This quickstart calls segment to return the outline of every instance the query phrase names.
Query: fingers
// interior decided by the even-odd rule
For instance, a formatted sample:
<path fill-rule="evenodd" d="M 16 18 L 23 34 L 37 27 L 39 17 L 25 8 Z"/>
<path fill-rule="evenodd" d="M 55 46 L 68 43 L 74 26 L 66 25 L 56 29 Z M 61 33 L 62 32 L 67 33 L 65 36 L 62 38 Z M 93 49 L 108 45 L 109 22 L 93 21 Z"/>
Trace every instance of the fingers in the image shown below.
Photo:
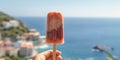
<path fill-rule="evenodd" d="M 62 57 L 60 56 L 56 56 L 56 60 L 62 60 Z M 53 57 L 49 57 L 51 58 L 47 58 L 47 60 L 53 60 Z"/>
<path fill-rule="evenodd" d="M 39 54 L 35 56 L 34 59 L 35 60 L 46 60 L 46 57 L 43 55 Z"/>
<path fill-rule="evenodd" d="M 35 60 L 54 60 L 52 59 L 53 57 L 53 51 L 52 50 L 48 50 L 48 51 L 42 53 L 35 56 L 34 59 Z M 58 60 L 62 60 L 62 57 L 60 56 L 61 52 L 57 50 L 56 53 L 56 59 Z"/>
<path fill-rule="evenodd" d="M 46 57 L 42 55 L 38 55 L 36 56 L 35 56 L 34 60 L 53 60 L 52 57 L 48 58 L 44 58 Z M 60 56 L 58 56 L 57 55 L 56 60 L 62 60 L 62 57 Z"/>
<path fill-rule="evenodd" d="M 62 60 L 62 57 L 61 56 L 57 56 L 57 60 Z"/>
<path fill-rule="evenodd" d="M 53 55 L 53 51 L 52 50 L 48 50 L 48 51 L 41 53 L 43 55 L 47 58 L 51 57 Z M 57 50 L 56 52 L 56 56 L 58 56 L 62 53 L 61 52 Z"/>

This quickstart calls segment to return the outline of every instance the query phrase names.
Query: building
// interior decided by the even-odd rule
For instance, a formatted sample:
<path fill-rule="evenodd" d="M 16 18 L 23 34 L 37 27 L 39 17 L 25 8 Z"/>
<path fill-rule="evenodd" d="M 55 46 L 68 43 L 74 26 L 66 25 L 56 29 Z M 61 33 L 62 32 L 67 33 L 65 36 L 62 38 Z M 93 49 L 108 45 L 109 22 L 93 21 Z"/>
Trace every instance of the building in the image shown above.
<path fill-rule="evenodd" d="M 18 27 L 19 26 L 19 22 L 16 20 L 10 20 L 9 23 L 10 23 L 12 27 Z"/>
<path fill-rule="evenodd" d="M 2 28 L 4 29 L 12 27 L 11 26 L 11 24 L 9 22 L 5 21 L 2 22 Z"/>
<path fill-rule="evenodd" d="M 3 47 L 4 43 L 1 39 L 0 42 L 0 57 L 5 55 L 5 49 Z"/>
<path fill-rule="evenodd" d="M 33 44 L 30 42 L 24 42 L 22 43 L 21 44 L 20 49 L 18 53 L 18 56 L 23 57 L 24 57 L 28 58 L 32 56 L 34 49 L 33 48 Z"/>
<path fill-rule="evenodd" d="M 21 40 L 26 41 L 32 41 L 33 45 L 36 46 L 40 45 L 43 41 L 44 40 L 46 39 L 41 38 L 41 34 L 37 31 L 35 29 L 31 29 L 30 28 L 29 33 L 25 33 L 21 36 L 19 36 L 17 37 L 19 41 L 23 41 Z"/>
<path fill-rule="evenodd" d="M 0 56 L 5 56 L 3 55 L 8 56 L 14 55 L 14 48 L 13 44 L 9 38 L 6 38 L 5 41 L 2 41 L 1 39 L 0 44 Z"/>
<path fill-rule="evenodd" d="M 6 38 L 4 42 L 3 48 L 5 49 L 5 55 L 8 56 L 14 55 L 14 47 L 13 42 L 9 39 L 11 38 Z"/>
<path fill-rule="evenodd" d="M 21 41 L 25 42 L 23 41 L 32 42 L 32 44 L 33 44 L 35 48 L 44 47 L 42 46 L 47 46 L 46 42 L 45 41 L 46 36 L 45 38 L 45 36 L 41 36 L 41 34 L 37 31 L 34 29 L 30 29 L 28 33 L 24 33 L 22 36 L 18 36 L 17 38 L 19 42 L 23 42 Z"/>
<path fill-rule="evenodd" d="M 0 34 L 0 57 L 5 55 L 5 50 L 3 49 L 4 43 L 2 39 L 1 32 Z"/>
<path fill-rule="evenodd" d="M 8 21 L 3 21 L 2 24 L 2 28 L 5 29 L 12 27 L 18 27 L 20 25 L 18 21 L 16 20 L 12 20 Z"/>

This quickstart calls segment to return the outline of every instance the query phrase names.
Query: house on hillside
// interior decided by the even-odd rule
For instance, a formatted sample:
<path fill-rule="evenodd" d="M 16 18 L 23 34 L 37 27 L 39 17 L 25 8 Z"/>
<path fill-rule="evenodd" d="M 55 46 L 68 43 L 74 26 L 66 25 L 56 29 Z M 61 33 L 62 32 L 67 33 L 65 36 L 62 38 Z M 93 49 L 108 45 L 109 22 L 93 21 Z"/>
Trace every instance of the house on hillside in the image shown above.
<path fill-rule="evenodd" d="M 18 21 L 16 20 L 10 20 L 9 23 L 10 23 L 12 27 L 18 27 L 20 25 Z"/>
<path fill-rule="evenodd" d="M 2 22 L 2 28 L 4 29 L 6 29 L 12 26 L 11 25 L 9 22 L 5 21 Z"/>
<path fill-rule="evenodd" d="M 20 25 L 18 21 L 14 20 L 9 20 L 11 21 L 3 21 L 2 24 L 2 28 L 5 29 L 12 27 L 18 27 Z"/>

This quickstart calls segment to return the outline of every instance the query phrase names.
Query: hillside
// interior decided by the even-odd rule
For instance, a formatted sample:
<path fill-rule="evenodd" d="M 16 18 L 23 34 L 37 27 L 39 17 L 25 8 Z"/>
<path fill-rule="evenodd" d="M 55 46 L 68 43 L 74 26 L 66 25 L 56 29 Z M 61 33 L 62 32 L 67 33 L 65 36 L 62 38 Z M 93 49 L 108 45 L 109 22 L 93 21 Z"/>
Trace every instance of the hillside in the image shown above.
<path fill-rule="evenodd" d="M 5 12 L 0 12 L 0 33 L 1 33 L 3 38 L 8 37 L 12 37 L 13 38 L 14 36 L 14 40 L 17 35 L 21 35 L 25 32 L 28 32 L 28 29 L 24 23 L 17 19 L 11 16 L 8 16 L 10 15 L 3 13 Z"/>

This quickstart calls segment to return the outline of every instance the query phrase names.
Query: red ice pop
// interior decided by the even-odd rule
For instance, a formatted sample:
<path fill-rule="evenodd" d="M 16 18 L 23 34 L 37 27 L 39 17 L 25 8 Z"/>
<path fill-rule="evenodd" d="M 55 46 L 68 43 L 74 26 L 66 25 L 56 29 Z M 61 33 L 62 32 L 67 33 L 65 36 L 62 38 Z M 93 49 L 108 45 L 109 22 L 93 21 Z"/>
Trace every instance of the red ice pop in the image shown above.
<path fill-rule="evenodd" d="M 63 44 L 64 42 L 64 36 L 63 23 L 63 18 L 61 14 L 62 13 L 56 12 L 50 12 L 49 14 L 48 12 L 47 21 L 47 27 L 46 36 L 47 34 L 46 38 L 46 42 L 49 44 Z"/>
<path fill-rule="evenodd" d="M 56 12 L 50 12 L 49 14 L 48 12 L 47 21 L 47 25 L 46 30 L 47 28 L 46 35 L 46 43 L 51 44 L 53 44 L 53 60 L 56 60 L 56 44 L 63 44 L 64 42 L 64 26 L 63 28 L 64 24 L 63 26 L 64 22 L 63 24 L 63 18 L 61 14 L 62 13 Z"/>

